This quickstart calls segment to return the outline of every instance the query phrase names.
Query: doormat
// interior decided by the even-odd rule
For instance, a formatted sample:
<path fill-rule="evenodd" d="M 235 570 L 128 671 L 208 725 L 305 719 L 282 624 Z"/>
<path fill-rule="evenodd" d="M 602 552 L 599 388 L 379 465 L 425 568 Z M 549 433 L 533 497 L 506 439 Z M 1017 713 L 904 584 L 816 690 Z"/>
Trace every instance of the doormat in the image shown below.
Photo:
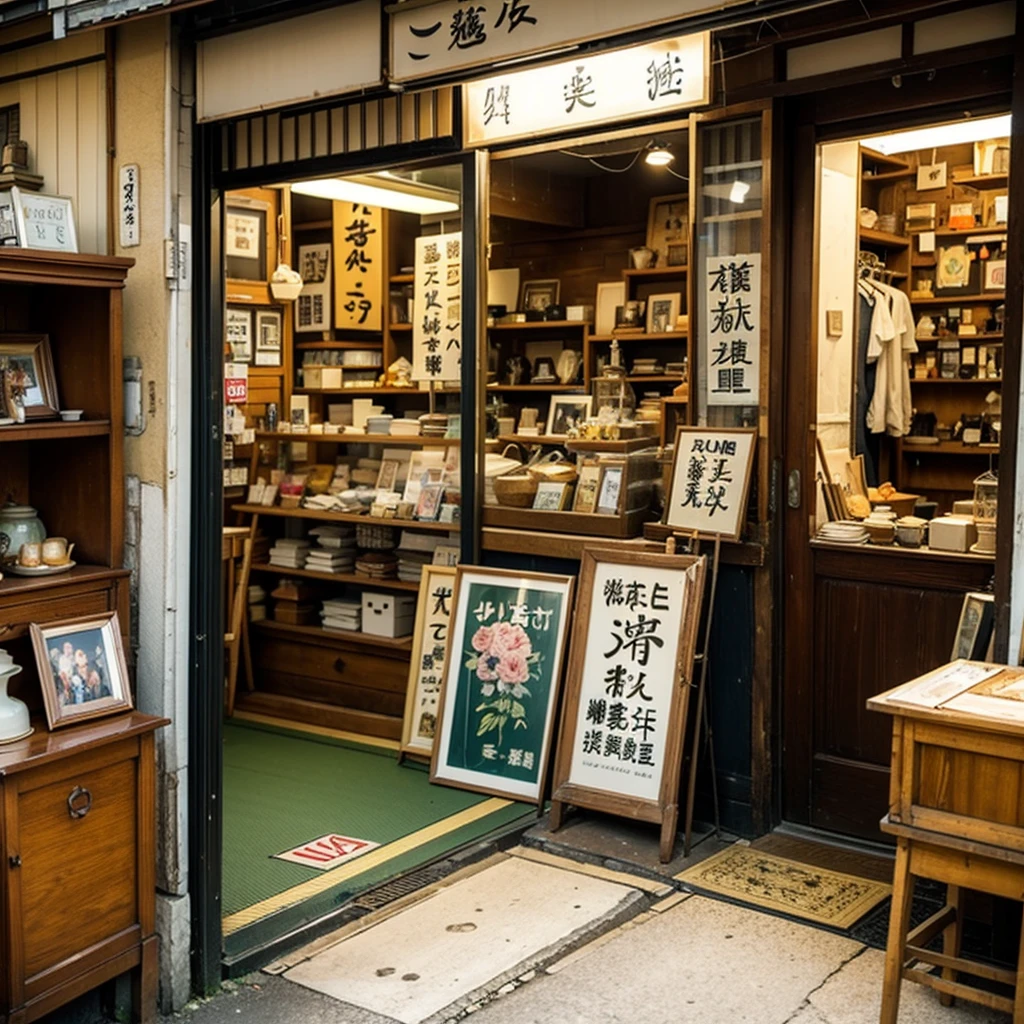
<path fill-rule="evenodd" d="M 378 847 L 380 843 L 334 834 L 328 834 L 289 850 L 272 856 L 276 859 L 292 862 L 321 870 L 328 870 L 362 855 Z"/>
<path fill-rule="evenodd" d="M 675 877 L 694 889 L 717 894 L 754 906 L 798 917 L 837 929 L 849 928 L 892 892 L 889 885 L 811 866 L 756 850 L 742 844 L 724 850 Z"/>

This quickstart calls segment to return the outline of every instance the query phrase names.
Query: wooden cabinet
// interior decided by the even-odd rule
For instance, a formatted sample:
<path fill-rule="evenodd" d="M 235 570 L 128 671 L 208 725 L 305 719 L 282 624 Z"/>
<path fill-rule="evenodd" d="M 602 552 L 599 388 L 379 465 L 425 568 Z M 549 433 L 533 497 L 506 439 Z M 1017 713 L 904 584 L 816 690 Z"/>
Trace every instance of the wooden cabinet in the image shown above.
<path fill-rule="evenodd" d="M 34 736 L 0 750 L 0 1024 L 28 1024 L 90 989 L 129 970 L 133 971 L 133 1018 L 152 1021 L 156 1014 L 157 942 L 155 932 L 155 784 L 154 731 L 168 721 L 135 712 L 51 734 L 37 721 Z"/>

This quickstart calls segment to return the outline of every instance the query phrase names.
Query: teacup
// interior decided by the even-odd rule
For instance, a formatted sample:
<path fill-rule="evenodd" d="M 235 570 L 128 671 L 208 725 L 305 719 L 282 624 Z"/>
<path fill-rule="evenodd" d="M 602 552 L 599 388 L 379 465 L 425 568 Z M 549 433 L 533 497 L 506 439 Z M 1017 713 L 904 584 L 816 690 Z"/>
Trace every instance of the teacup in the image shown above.
<path fill-rule="evenodd" d="M 69 559 L 75 544 L 69 544 L 65 537 L 49 537 L 43 541 L 41 554 L 43 564 L 54 566 L 65 564 Z"/>
<path fill-rule="evenodd" d="M 24 567 L 31 568 L 40 566 L 42 560 L 41 555 L 41 549 L 42 545 L 38 542 L 26 542 L 21 545 L 18 555 L 18 564 Z"/>

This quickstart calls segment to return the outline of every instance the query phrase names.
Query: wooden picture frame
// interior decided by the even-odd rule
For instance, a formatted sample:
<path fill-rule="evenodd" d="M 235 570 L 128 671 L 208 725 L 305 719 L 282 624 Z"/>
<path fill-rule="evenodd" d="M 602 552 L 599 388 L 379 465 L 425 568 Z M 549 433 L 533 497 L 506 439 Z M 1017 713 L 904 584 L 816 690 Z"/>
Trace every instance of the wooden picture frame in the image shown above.
<path fill-rule="evenodd" d="M 603 515 L 617 515 L 621 512 L 625 488 L 624 487 L 626 465 L 622 464 L 602 466 L 594 512 Z"/>
<path fill-rule="evenodd" d="M 224 324 L 226 354 L 229 362 L 251 364 L 253 360 L 253 334 L 254 312 L 252 308 L 244 307 L 226 306 Z"/>
<path fill-rule="evenodd" d="M 646 334 L 670 333 L 676 331 L 678 318 L 681 310 L 681 293 L 667 293 L 663 294 L 652 295 L 647 299 L 646 316 Z"/>
<path fill-rule="evenodd" d="M 13 185 L 9 190 L 17 232 L 18 246 L 39 251 L 54 251 L 77 254 L 78 248 L 73 199 L 67 196 L 51 195 L 23 190 Z"/>
<path fill-rule="evenodd" d="M 601 466 L 595 463 L 580 465 L 574 497 L 573 511 L 586 514 L 593 514 L 596 509 L 601 477 Z"/>
<path fill-rule="evenodd" d="M 547 436 L 556 437 L 566 437 L 568 428 L 582 418 L 583 422 L 589 418 L 592 412 L 593 395 L 575 394 L 573 395 L 553 395 L 550 402 L 546 431 Z"/>
<path fill-rule="evenodd" d="M 50 622 L 43 626 L 31 622 L 30 632 L 49 728 L 52 730 L 133 709 L 133 704 L 117 611 L 104 614 Z"/>
<path fill-rule="evenodd" d="M 26 388 L 22 403 L 26 420 L 54 418 L 59 415 L 59 399 L 49 336 L 44 334 L 0 334 L 0 365 L 4 370 L 21 375 L 21 386 Z M 10 386 L 17 383 L 13 377 L 8 382 L 6 372 L 0 406 L 8 404 Z M 3 415 L 13 415 L 13 409 L 0 409 Z"/>
<path fill-rule="evenodd" d="M 523 281 L 521 288 L 520 305 L 520 311 L 525 312 L 532 310 L 542 312 L 549 306 L 557 304 L 560 296 L 560 279 L 536 279 Z"/>
<path fill-rule="evenodd" d="M 663 519 L 665 524 L 685 532 L 696 532 L 703 536 L 718 536 L 725 540 L 739 540 L 744 528 L 750 484 L 757 447 L 757 428 L 720 428 L 680 425 L 676 432 L 670 485 Z M 687 476 L 689 460 L 694 457 L 704 461 L 695 496 L 691 490 L 695 482 Z M 707 501 L 707 492 L 700 489 L 714 486 L 717 500 Z M 687 459 L 687 468 L 679 465 L 683 459 Z M 719 511 L 727 514 L 716 520 Z M 728 459 L 724 464 L 714 460 Z"/>
<path fill-rule="evenodd" d="M 649 203 L 646 246 L 655 253 L 655 263 L 656 267 L 675 266 L 683 267 L 688 263 L 689 243 L 688 193 L 677 193 L 663 196 L 652 197 Z"/>
<path fill-rule="evenodd" d="M 284 315 L 282 309 L 256 309 L 255 314 L 255 343 L 254 366 L 278 367 L 282 365 Z"/>
<path fill-rule="evenodd" d="M 572 492 L 572 485 L 566 482 L 559 482 L 543 481 L 538 484 L 538 488 L 534 500 L 533 509 L 547 511 L 562 511 L 566 509 Z"/>
<path fill-rule="evenodd" d="M 458 566 L 452 602 L 452 620 L 439 705 L 437 738 L 431 761 L 431 782 L 542 806 L 558 705 L 575 581 L 574 577 L 467 566 Z"/>
<path fill-rule="evenodd" d="M 978 661 L 988 659 L 988 653 L 993 634 L 995 613 L 994 594 L 981 592 L 969 592 L 964 595 L 961 613 L 954 641 L 950 660 L 966 659 Z"/>
<path fill-rule="evenodd" d="M 228 192 L 225 203 L 224 241 L 226 276 L 230 280 L 267 282 L 269 278 L 269 257 L 270 223 L 273 218 L 273 210 L 270 203 L 241 197 Z"/>
<path fill-rule="evenodd" d="M 429 760 L 433 752 L 438 719 L 438 701 L 443 678 L 456 569 L 448 566 L 425 565 L 421 576 L 412 644 L 409 676 L 399 753 L 400 759 L 406 756 Z"/>
<path fill-rule="evenodd" d="M 555 766 L 550 829 L 559 829 L 565 804 L 596 810 L 661 825 L 661 860 L 670 860 L 679 818 L 679 793 L 684 742 L 707 563 L 706 557 L 588 548 L 583 550 L 563 709 Z M 634 627 L 642 622 L 658 626 L 637 632 Z"/>
<path fill-rule="evenodd" d="M 1006 291 L 1006 259 L 990 259 L 984 262 L 984 274 L 983 291 L 987 293 Z"/>

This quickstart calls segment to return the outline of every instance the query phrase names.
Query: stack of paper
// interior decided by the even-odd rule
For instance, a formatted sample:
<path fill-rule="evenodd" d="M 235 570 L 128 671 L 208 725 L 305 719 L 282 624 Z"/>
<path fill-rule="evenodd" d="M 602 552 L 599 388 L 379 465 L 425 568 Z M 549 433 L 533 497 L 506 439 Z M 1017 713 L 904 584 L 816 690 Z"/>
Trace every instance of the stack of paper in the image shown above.
<path fill-rule="evenodd" d="M 323 627 L 328 630 L 359 631 L 361 627 L 361 617 L 362 613 L 360 600 L 332 599 L 323 602 L 321 613 Z"/>
<path fill-rule="evenodd" d="M 348 551 L 317 548 L 310 551 L 305 567 L 308 570 L 329 573 L 350 573 L 354 570 L 355 559 L 354 548 Z"/>
<path fill-rule="evenodd" d="M 310 541 L 303 539 L 279 538 L 269 552 L 269 564 L 284 568 L 301 569 L 305 567 L 310 547 Z"/>

